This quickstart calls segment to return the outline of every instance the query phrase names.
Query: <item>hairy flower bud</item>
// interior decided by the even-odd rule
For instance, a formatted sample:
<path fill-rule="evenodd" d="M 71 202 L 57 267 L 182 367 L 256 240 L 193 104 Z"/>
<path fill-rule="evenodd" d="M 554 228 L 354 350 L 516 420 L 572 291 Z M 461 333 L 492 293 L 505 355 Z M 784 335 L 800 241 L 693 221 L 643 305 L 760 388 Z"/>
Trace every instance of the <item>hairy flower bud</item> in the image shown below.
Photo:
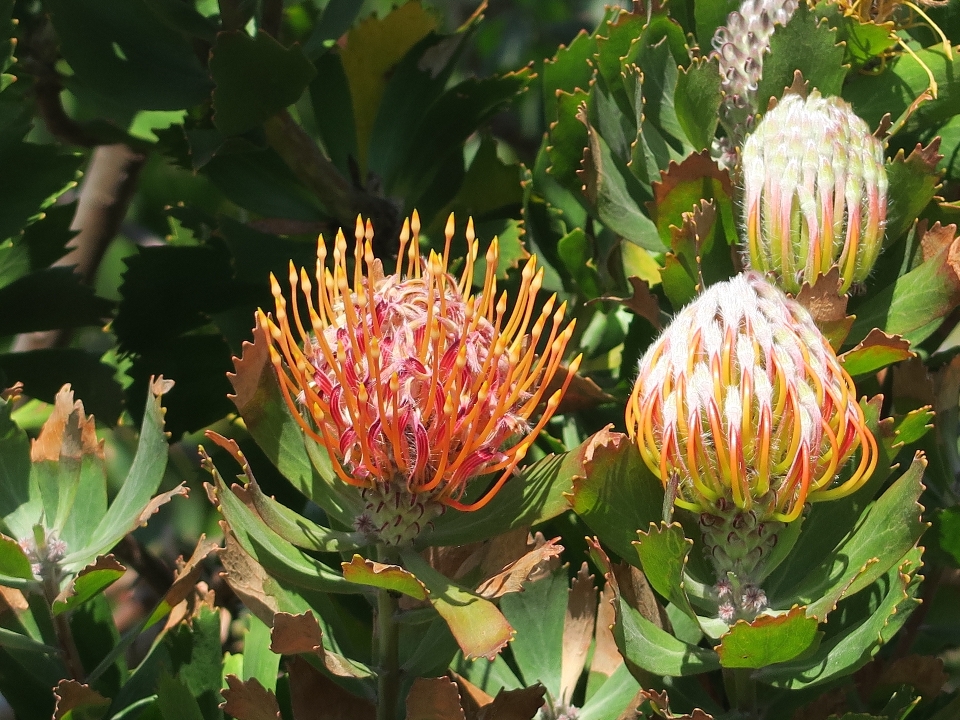
<path fill-rule="evenodd" d="M 449 251 L 454 229 L 453 215 L 447 223 L 445 253 L 421 257 L 417 213 L 404 224 L 396 273 L 387 275 L 371 250 L 372 226 L 358 221 L 352 272 L 347 269 L 347 242 L 340 232 L 333 247 L 333 267 L 326 267 L 327 247 L 321 236 L 314 280 L 290 265 L 290 306 L 275 278 L 271 278 L 275 305 L 275 319 L 260 311 L 259 318 L 271 341 L 270 352 L 286 400 L 307 436 L 325 447 L 341 480 L 362 489 L 368 509 L 355 520 L 356 528 L 392 545 L 411 541 L 444 506 L 467 511 L 482 508 L 504 484 L 555 410 L 580 360 L 574 361 L 562 388 L 545 397 L 575 326 L 563 326 L 565 303 L 555 310 L 555 295 L 536 313 L 536 296 L 544 277 L 533 256 L 524 266 L 518 298 L 509 305 L 506 292 L 497 297 L 498 242 L 494 239 L 487 253 L 483 292 L 473 295 L 472 284 L 478 253 L 471 220 L 467 227 L 468 253 L 460 279 L 448 275 Z M 463 501 L 469 481 L 494 472 L 500 476 L 486 490 Z M 546 398 L 546 407 L 536 424 L 529 421 Z"/>
<path fill-rule="evenodd" d="M 854 384 L 805 309 L 753 272 L 713 285 L 681 311 L 641 359 L 639 376 L 627 407 L 627 427 L 648 466 L 668 488 L 676 488 L 675 505 L 708 515 L 707 525 L 722 517 L 745 546 L 724 542 L 719 550 L 743 565 L 764 552 L 764 522 L 791 522 L 801 515 L 805 502 L 833 499 L 852 493 L 868 479 L 878 460 L 877 446 L 857 402 Z M 846 480 L 837 483 L 843 467 L 859 448 L 859 458 Z"/>
<path fill-rule="evenodd" d="M 765 116 L 744 144 L 742 159 L 746 232 L 750 266 L 759 271 L 774 274 L 785 291 L 797 293 L 805 281 L 813 285 L 818 277 L 839 265 L 843 292 L 867 278 L 881 250 L 887 205 L 887 178 L 882 144 L 844 100 L 836 97 L 823 98 L 815 90 L 806 99 L 796 94 L 787 95 Z"/>
<path fill-rule="evenodd" d="M 798 0 L 745 0 L 738 10 L 729 14 L 725 25 L 716 30 L 712 43 L 719 61 L 724 95 L 721 113 L 725 125 L 738 144 L 747 131 L 751 129 L 754 115 L 758 109 L 757 87 L 762 73 L 763 56 L 769 48 L 770 40 L 776 25 L 786 24 L 798 8 Z"/>

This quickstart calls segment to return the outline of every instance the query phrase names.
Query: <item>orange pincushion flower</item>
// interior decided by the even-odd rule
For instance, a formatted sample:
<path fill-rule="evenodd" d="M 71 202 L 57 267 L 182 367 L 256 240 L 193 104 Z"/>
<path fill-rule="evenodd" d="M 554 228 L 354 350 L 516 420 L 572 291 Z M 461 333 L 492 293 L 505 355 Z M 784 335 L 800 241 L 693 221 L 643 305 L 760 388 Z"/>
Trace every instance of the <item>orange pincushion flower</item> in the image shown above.
<path fill-rule="evenodd" d="M 494 238 L 487 253 L 483 291 L 475 295 L 471 287 L 478 250 L 471 220 L 467 228 L 468 254 L 459 280 L 448 274 L 449 251 L 454 229 L 453 215 L 446 224 L 444 255 L 431 251 L 427 259 L 420 256 L 418 215 L 403 224 L 396 272 L 387 276 L 371 251 L 372 225 L 357 222 L 353 273 L 347 271 L 347 242 L 339 232 L 332 253 L 332 267 L 326 267 L 328 249 L 321 236 L 314 279 L 290 266 L 290 306 L 275 278 L 271 278 L 276 307 L 275 321 L 260 311 L 259 317 L 271 340 L 271 357 L 287 402 L 307 435 L 327 449 L 339 478 L 380 498 L 370 517 L 358 519 L 358 528 L 380 533 L 383 518 L 379 505 L 395 503 L 397 516 L 414 514 L 409 539 L 422 529 L 421 516 L 445 505 L 464 511 L 482 508 L 504 484 L 557 407 L 580 358 L 573 362 L 562 388 L 551 394 L 537 423 L 530 422 L 560 364 L 575 324 L 562 327 L 565 303 L 554 311 L 555 295 L 535 314 L 535 301 L 544 274 L 532 256 L 524 267 L 519 295 L 511 306 L 505 292 L 497 298 L 498 241 Z M 500 477 L 479 497 L 469 503 L 461 502 L 470 480 L 496 471 Z"/>

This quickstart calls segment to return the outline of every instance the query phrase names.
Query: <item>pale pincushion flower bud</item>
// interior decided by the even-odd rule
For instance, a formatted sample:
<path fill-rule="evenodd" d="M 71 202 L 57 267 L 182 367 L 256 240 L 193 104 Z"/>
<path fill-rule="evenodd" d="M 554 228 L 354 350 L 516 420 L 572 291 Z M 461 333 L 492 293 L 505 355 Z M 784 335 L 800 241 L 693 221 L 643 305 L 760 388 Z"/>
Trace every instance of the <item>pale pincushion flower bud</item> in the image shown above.
<path fill-rule="evenodd" d="M 351 272 L 346 239 L 339 232 L 332 250 L 332 267 L 327 267 L 328 247 L 320 236 L 315 276 L 289 265 L 289 303 L 276 279 L 271 277 L 276 312 L 273 318 L 259 311 L 259 323 L 267 329 L 271 356 L 285 399 L 308 438 L 327 449 L 335 471 L 343 482 L 361 489 L 367 507 L 355 520 L 355 528 L 390 546 L 413 541 L 445 507 L 466 511 L 482 508 L 509 479 L 538 434 L 555 410 L 580 361 L 574 359 L 559 389 L 549 389 L 574 330 L 574 322 L 564 326 L 565 303 L 555 309 L 556 295 L 536 309 L 543 273 L 532 256 L 522 270 L 519 294 L 511 304 L 505 293 L 497 294 L 498 243 L 495 237 L 487 251 L 484 287 L 477 295 L 471 288 L 479 249 L 470 220 L 467 229 L 468 252 L 460 279 L 448 275 L 449 250 L 455 228 L 452 214 L 447 224 L 445 252 L 421 258 L 418 215 L 404 223 L 396 272 L 387 275 L 370 247 L 374 229 L 358 219 Z M 497 478 L 481 494 L 465 497 L 470 481 L 495 472 Z"/>
<path fill-rule="evenodd" d="M 881 249 L 886 215 L 888 183 L 882 145 L 848 103 L 837 97 L 824 98 L 815 90 L 806 98 L 790 93 L 768 112 L 746 141 L 742 155 L 746 233 L 750 265 L 758 271 L 775 274 L 781 287 L 792 294 L 798 292 L 805 281 L 813 286 L 819 276 L 827 273 L 834 265 L 839 266 L 842 293 L 867 279 Z"/>
<path fill-rule="evenodd" d="M 758 110 L 757 87 L 762 74 L 763 55 L 768 51 L 771 37 L 777 25 L 783 25 L 787 23 L 798 7 L 798 0 L 745 0 L 738 10 L 729 14 L 725 25 L 716 30 L 712 43 L 719 61 L 724 95 L 721 117 L 735 144 L 739 145 L 743 137 L 752 127 L 753 117 Z"/>
<path fill-rule="evenodd" d="M 733 598 L 740 605 L 733 617 L 752 617 L 764 607 L 765 595 L 753 582 L 784 524 L 798 519 L 806 503 L 843 497 L 855 491 L 869 478 L 878 460 L 877 444 L 865 422 L 853 382 L 806 310 L 757 274 L 749 272 L 713 285 L 681 311 L 641 359 L 639 376 L 625 412 L 627 428 L 648 467 L 660 478 L 675 506 L 698 513 L 705 543 L 717 575 L 718 614 Z M 856 453 L 859 457 L 838 481 L 844 467 Z"/>

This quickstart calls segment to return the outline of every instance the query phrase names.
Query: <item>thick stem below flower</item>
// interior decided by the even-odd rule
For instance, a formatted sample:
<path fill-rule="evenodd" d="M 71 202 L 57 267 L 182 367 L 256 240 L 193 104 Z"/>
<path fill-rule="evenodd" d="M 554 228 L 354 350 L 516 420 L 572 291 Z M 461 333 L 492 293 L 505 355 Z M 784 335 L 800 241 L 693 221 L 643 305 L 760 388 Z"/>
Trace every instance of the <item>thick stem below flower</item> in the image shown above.
<path fill-rule="evenodd" d="M 753 670 L 748 668 L 736 668 L 732 669 L 724 669 L 723 674 L 724 684 L 731 709 L 739 711 L 744 717 L 753 718 L 758 717 L 757 708 L 756 682 L 752 677 Z"/>
<path fill-rule="evenodd" d="M 396 720 L 396 713 L 400 681 L 399 654 L 399 626 L 396 620 L 398 606 L 397 599 L 389 590 L 378 588 L 377 593 L 376 622 L 374 641 L 378 675 L 378 687 L 377 720 Z M 382 562 L 390 562 L 388 547 L 378 546 L 378 560 Z"/>

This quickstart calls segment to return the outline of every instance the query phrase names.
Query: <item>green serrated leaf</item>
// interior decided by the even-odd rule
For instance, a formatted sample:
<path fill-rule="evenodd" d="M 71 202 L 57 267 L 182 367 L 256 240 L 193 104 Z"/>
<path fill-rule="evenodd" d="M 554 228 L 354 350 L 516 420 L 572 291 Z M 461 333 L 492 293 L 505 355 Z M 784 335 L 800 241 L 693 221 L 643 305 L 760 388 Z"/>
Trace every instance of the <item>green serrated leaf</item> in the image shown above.
<path fill-rule="evenodd" d="M 554 58 L 545 60 L 543 67 L 543 100 L 547 126 L 560 119 L 556 104 L 560 95 L 574 95 L 578 89 L 585 98 L 589 83 L 595 72 L 588 60 L 595 56 L 597 49 L 597 37 L 581 31 L 566 47 L 561 46 Z"/>
<path fill-rule="evenodd" d="M 936 165 L 938 142 L 923 149 L 918 145 L 916 150 L 906 156 L 902 150 L 891 160 L 887 162 L 886 167 L 889 185 L 888 195 L 890 199 L 886 227 L 886 244 L 894 242 L 910 229 L 917 217 L 934 197 L 940 184 L 941 174 Z"/>
<path fill-rule="evenodd" d="M 501 612 L 493 603 L 457 585 L 432 568 L 428 562 L 411 548 L 399 551 L 404 564 L 428 588 L 430 602 L 447 623 L 461 650 L 467 659 L 483 657 L 492 660 L 513 636 L 514 631 Z"/>
<path fill-rule="evenodd" d="M 349 86 L 339 54 L 335 52 L 326 52 L 314 61 L 317 74 L 311 82 L 309 88 L 315 118 L 323 146 L 334 165 L 347 177 L 350 172 L 350 158 L 358 158 L 357 139 Z"/>
<path fill-rule="evenodd" d="M 341 562 L 344 578 L 353 583 L 384 589 L 403 594 L 418 600 L 426 600 L 428 595 L 425 586 L 411 573 L 398 565 L 388 565 L 367 560 L 359 555 L 355 554 L 350 562 Z"/>
<path fill-rule="evenodd" d="M 247 630 L 243 637 L 242 666 L 240 676 L 242 680 L 256 679 L 265 689 L 275 692 L 281 656 L 270 649 L 271 641 L 271 628 L 252 613 L 247 616 Z"/>
<path fill-rule="evenodd" d="M 567 497 L 574 510 L 600 538 L 608 546 L 624 559 L 639 565 L 639 558 L 633 547 L 637 531 L 661 520 L 663 510 L 664 492 L 662 484 L 646 467 L 635 444 L 624 435 L 605 430 L 585 442 L 583 450 L 585 461 L 583 474 L 574 481 L 573 492 Z"/>
<path fill-rule="evenodd" d="M 561 185 L 579 197 L 583 181 L 577 176 L 588 142 L 587 127 L 578 117 L 581 105 L 587 103 L 589 94 L 582 90 L 576 90 L 571 93 L 557 92 L 555 118 L 550 126 L 546 154 L 550 161 L 547 173 Z"/>
<path fill-rule="evenodd" d="M 368 539 L 362 533 L 350 533 L 335 531 L 317 524 L 288 508 L 273 498 L 265 495 L 254 480 L 245 485 L 245 489 L 253 503 L 256 510 L 267 526 L 285 540 L 297 547 L 318 552 L 341 552 L 350 551 L 368 544 Z"/>
<path fill-rule="evenodd" d="M 904 122 L 917 98 L 930 87 L 928 71 L 932 74 L 938 85 L 937 98 L 923 103 L 915 115 L 908 121 L 910 126 L 919 125 L 934 126 L 960 114 L 960 54 L 954 52 L 952 58 L 947 58 L 941 45 L 929 48 L 916 50 L 915 55 L 902 53 L 886 63 L 885 71 L 876 75 L 860 76 L 855 83 L 850 83 L 844 88 L 843 97 L 851 103 L 859 116 L 865 119 L 871 127 L 876 127 L 884 115 L 890 114 L 896 127 Z"/>
<path fill-rule="evenodd" d="M 641 204 L 649 199 L 642 187 L 623 162 L 615 158 L 609 146 L 596 129 L 587 124 L 588 148 L 583 157 L 581 177 L 584 187 L 583 191 L 601 222 L 623 238 L 653 252 L 660 252 L 665 248 L 653 222 L 641 208 Z"/>
<path fill-rule="evenodd" d="M 111 556 L 98 558 L 96 562 L 80 571 L 69 589 L 60 594 L 52 605 L 53 615 L 59 615 L 75 608 L 102 592 L 122 576 L 126 570 Z"/>
<path fill-rule="evenodd" d="M 501 611 L 517 632 L 510 646 L 524 685 L 529 686 L 539 682 L 546 688 L 551 697 L 560 697 L 561 667 L 561 652 L 567 604 L 569 581 L 565 567 L 535 582 L 525 584 L 522 592 L 505 594 L 500 600 Z"/>
<path fill-rule="evenodd" d="M 268 528 L 223 482 L 219 475 L 215 475 L 219 507 L 227 523 L 246 553 L 262 564 L 267 571 L 279 579 L 297 587 L 324 592 L 357 592 L 358 589 L 329 567 L 298 549 Z"/>
<path fill-rule="evenodd" d="M 900 335 L 914 347 L 930 336 L 940 325 L 947 314 L 955 307 L 960 291 L 956 273 L 946 262 L 946 249 L 900 277 L 894 283 L 876 291 L 870 295 L 869 301 L 858 305 L 855 309 L 857 316 L 850 333 L 852 338 L 865 337 L 873 328 L 878 328 L 890 335 Z"/>
<path fill-rule="evenodd" d="M 70 552 L 64 559 L 64 569 L 78 571 L 87 565 L 98 555 L 112 548 L 126 535 L 145 521 L 143 514 L 152 503 L 156 504 L 160 501 L 154 497 L 163 478 L 167 462 L 168 450 L 164 429 L 161 397 L 173 384 L 169 381 L 164 381 L 160 377 L 149 390 L 146 408 L 135 457 L 123 485 L 83 547 Z"/>
<path fill-rule="evenodd" d="M 177 110 L 192 107 L 208 99 L 211 86 L 210 80 L 188 39 L 162 22 L 147 6 L 143 0 L 47 0 L 45 4 L 58 37 L 60 52 L 70 65 L 81 88 L 128 110 Z"/>
<path fill-rule="evenodd" d="M 557 244 L 557 249 L 566 269 L 573 278 L 579 292 L 584 298 L 591 299 L 598 298 L 602 292 L 600 277 L 593 260 L 593 254 L 590 242 L 582 228 L 576 228 L 559 240 Z"/>
<path fill-rule="evenodd" d="M 823 96 L 839 95 L 849 68 L 843 65 L 844 47 L 837 44 L 837 32 L 825 22 L 819 21 L 815 14 L 802 3 L 787 24 L 776 28 L 770 39 L 770 50 L 763 60 L 763 73 L 757 89 L 758 110 L 765 113 L 770 97 L 780 98 L 785 88 L 792 86 L 795 71 L 800 70 L 811 88 L 819 89 Z"/>
<path fill-rule="evenodd" d="M 866 664 L 882 645 L 890 640 L 902 626 L 919 602 L 916 598 L 919 580 L 915 574 L 920 565 L 920 549 L 914 549 L 898 564 L 872 585 L 880 602 L 874 611 L 858 618 L 851 625 L 821 644 L 816 652 L 802 658 L 758 670 L 755 676 L 760 682 L 787 689 L 797 689 L 821 684 L 835 678 L 848 675 Z"/>
<path fill-rule="evenodd" d="M 774 616 L 761 616 L 751 622 L 740 620 L 722 637 L 716 649 L 722 666 L 726 668 L 761 668 L 793 659 L 810 648 L 817 639 L 817 618 L 806 616 L 804 607 L 795 607 L 785 614 Z"/>
<path fill-rule="evenodd" d="M 699 674 L 720 668 L 719 656 L 712 650 L 708 650 L 682 642 L 648 620 L 636 610 L 628 605 L 622 596 L 618 595 L 615 600 L 616 620 L 613 632 L 619 650 L 629 664 L 657 675 L 674 677 Z"/>
<path fill-rule="evenodd" d="M 677 118 L 694 150 L 710 149 L 719 121 L 719 111 L 722 100 L 721 85 L 722 79 L 719 68 L 718 61 L 714 58 L 694 60 L 688 68 L 680 70 L 675 91 L 674 102 Z"/>
<path fill-rule="evenodd" d="M 780 597 L 778 607 L 795 602 L 811 605 L 810 614 L 816 614 L 822 620 L 833 607 L 833 601 L 826 606 L 819 601 L 823 598 L 834 598 L 838 590 L 842 589 L 842 596 L 850 596 L 862 590 L 888 571 L 915 545 L 927 526 L 921 519 L 918 499 L 923 490 L 922 477 L 926 462 L 922 457 L 917 457 L 907 471 L 873 504 L 866 509 L 854 525 L 854 531 L 847 537 L 785 597 Z"/>
<path fill-rule="evenodd" d="M 658 593 L 679 608 L 693 620 L 697 618 L 684 589 L 684 573 L 688 554 L 693 545 L 693 541 L 686 538 L 682 526 L 677 523 L 669 524 L 662 522 L 658 525 L 652 522 L 647 532 L 639 531 L 640 539 L 634 543 L 642 567 L 649 583 Z"/>
<path fill-rule="evenodd" d="M 299 47 L 285 48 L 269 34 L 261 33 L 252 38 L 244 32 L 220 32 L 211 53 L 210 70 L 215 86 L 213 94 L 214 124 L 225 136 L 240 134 L 256 127 L 273 115 L 297 101 L 317 72 Z"/>
<path fill-rule="evenodd" d="M 935 414 L 928 405 L 924 407 L 912 410 L 902 417 L 895 417 L 893 425 L 897 446 L 908 445 L 916 442 L 926 435 L 933 426 Z"/>

